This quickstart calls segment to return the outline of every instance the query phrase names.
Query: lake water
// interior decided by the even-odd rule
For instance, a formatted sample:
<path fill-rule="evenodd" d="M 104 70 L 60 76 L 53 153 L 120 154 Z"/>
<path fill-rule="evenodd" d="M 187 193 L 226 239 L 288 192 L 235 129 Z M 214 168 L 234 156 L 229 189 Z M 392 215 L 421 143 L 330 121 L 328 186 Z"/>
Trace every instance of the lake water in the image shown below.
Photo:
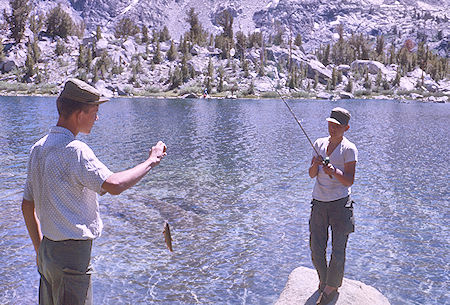
<path fill-rule="evenodd" d="M 103 235 L 94 242 L 93 265 L 96 273 L 93 279 L 95 304 L 271 304 L 276 301 L 293 269 L 299 266 L 312 267 L 308 243 L 308 222 L 313 181 L 307 173 L 312 151 L 309 144 L 284 104 L 278 100 L 207 100 L 115 99 L 100 107 L 99 119 L 90 135 L 78 137 L 89 144 L 99 158 L 114 172 L 132 167 L 146 158 L 148 149 L 160 139 L 168 145 L 168 156 L 135 187 L 118 196 L 106 195 L 100 198 L 101 211 L 105 226 Z M 357 145 L 360 153 L 353 193 L 355 202 L 356 230 L 349 239 L 345 276 L 375 287 L 385 295 L 392 304 L 449 304 L 450 253 L 449 164 L 450 105 L 370 100 L 346 101 L 289 101 L 312 139 L 327 135 L 326 118 L 333 107 L 342 106 L 350 110 L 353 115 L 347 137 Z M 34 250 L 26 231 L 20 208 L 22 189 L 26 176 L 26 161 L 30 146 L 45 134 L 56 121 L 55 98 L 21 97 L 0 97 L 0 200 L 1 204 L 0 233 L 0 304 L 36 304 L 39 278 L 36 270 Z M 170 253 L 165 247 L 162 232 L 165 219 L 171 224 L 174 252 Z"/>

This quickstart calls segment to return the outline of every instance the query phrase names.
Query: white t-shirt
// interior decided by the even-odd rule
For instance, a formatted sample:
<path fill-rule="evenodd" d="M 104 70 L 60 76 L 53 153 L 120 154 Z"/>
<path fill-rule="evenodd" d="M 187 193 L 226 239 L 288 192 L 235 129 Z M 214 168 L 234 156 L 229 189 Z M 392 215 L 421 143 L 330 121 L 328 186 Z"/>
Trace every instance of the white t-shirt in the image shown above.
<path fill-rule="evenodd" d="M 102 192 L 102 185 L 113 173 L 99 161 L 91 149 L 84 143 L 76 139 L 69 130 L 62 127 L 54 126 L 47 135 L 34 144 L 29 157 L 27 177 L 23 198 L 29 201 L 34 201 L 37 217 L 39 218 L 43 235 L 52 240 L 81 239 L 93 239 L 101 235 L 103 225 L 99 212 L 97 194 Z"/>
<path fill-rule="evenodd" d="M 323 170 L 323 166 L 319 166 L 319 170 L 314 187 L 312 195 L 313 199 L 321 201 L 334 201 L 346 197 L 351 194 L 351 187 L 345 186 L 334 177 L 330 178 Z M 358 161 L 358 151 L 355 145 L 346 138 L 344 136 L 343 139 L 339 145 L 335 149 L 329 157 L 330 159 L 330 163 L 339 170 L 344 171 L 344 165 L 349 162 Z M 325 159 L 330 137 L 318 138 L 314 143 L 314 146 L 319 154 Z M 316 154 L 314 151 L 313 153 L 314 157 Z"/>

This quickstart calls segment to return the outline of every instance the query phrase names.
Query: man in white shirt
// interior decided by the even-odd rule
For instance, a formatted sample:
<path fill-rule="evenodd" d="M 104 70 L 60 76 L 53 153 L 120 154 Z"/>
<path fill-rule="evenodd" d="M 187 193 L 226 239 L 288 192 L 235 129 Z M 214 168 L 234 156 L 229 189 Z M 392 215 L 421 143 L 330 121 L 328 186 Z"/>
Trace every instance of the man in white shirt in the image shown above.
<path fill-rule="evenodd" d="M 133 186 L 154 167 L 158 164 L 166 154 L 166 145 L 160 141 L 150 150 L 148 159 L 133 168 L 114 174 L 99 160 L 88 146 L 75 138 L 79 132 L 89 134 L 96 120 L 99 104 L 107 101 L 95 88 L 78 79 L 69 79 L 57 100 L 57 106 L 59 117 L 57 124 L 50 129 L 49 133 L 33 145 L 28 162 L 27 177 L 22 204 L 22 210 L 25 222 L 36 252 L 36 258 L 40 275 L 39 304 L 92 304 L 91 271 L 90 261 L 91 257 L 92 240 L 101 235 L 103 225 L 99 212 L 97 194 L 109 193 L 116 195 Z"/>
<path fill-rule="evenodd" d="M 329 136 L 317 139 L 314 144 L 315 150 L 309 170 L 310 177 L 316 179 L 312 195 L 313 196 L 310 221 L 310 243 L 312 260 L 319 277 L 319 289 L 321 293 L 317 301 L 317 305 L 327 305 L 337 296 L 337 290 L 342 284 L 344 270 L 346 246 L 349 234 L 354 231 L 353 203 L 350 197 L 352 185 L 354 181 L 358 152 L 356 146 L 343 135 L 349 128 L 350 113 L 344 108 L 336 107 L 332 111 L 328 121 Z M 326 259 L 326 250 L 328 238 L 328 229 L 331 225 L 332 232 L 332 252 L 329 264 Z M 324 162 L 327 156 L 330 162 Z"/>

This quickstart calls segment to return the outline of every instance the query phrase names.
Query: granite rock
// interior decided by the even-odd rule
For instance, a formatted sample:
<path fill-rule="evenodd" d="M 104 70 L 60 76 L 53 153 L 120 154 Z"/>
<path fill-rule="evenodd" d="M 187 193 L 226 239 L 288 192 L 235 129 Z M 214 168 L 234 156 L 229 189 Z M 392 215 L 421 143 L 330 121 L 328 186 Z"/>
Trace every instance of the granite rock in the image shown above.
<path fill-rule="evenodd" d="M 315 305 L 316 302 L 319 296 L 318 285 L 318 277 L 316 271 L 312 269 L 304 267 L 297 267 L 290 275 L 286 285 L 275 305 L 297 305 L 301 304 L 308 305 Z M 344 278 L 343 284 L 339 289 L 339 294 L 329 305 L 389 305 L 389 300 L 376 289 L 361 282 Z"/>

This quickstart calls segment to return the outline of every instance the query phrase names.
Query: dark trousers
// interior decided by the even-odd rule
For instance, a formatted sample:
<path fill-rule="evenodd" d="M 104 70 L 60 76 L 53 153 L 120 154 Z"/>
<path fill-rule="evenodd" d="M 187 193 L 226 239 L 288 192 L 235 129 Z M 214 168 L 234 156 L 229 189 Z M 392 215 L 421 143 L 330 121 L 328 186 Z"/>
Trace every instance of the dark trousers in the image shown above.
<path fill-rule="evenodd" d="M 327 202 L 312 200 L 311 215 L 309 223 L 310 231 L 310 244 L 312 261 L 318 273 L 320 283 L 324 283 L 333 287 L 341 287 L 343 278 L 347 240 L 350 233 L 354 231 L 353 204 L 349 196 L 338 200 Z M 330 263 L 327 265 L 326 252 L 328 237 L 328 229 L 331 225 L 332 233 L 332 250 Z"/>
<path fill-rule="evenodd" d="M 39 248 L 38 261 L 38 270 L 41 277 L 39 291 L 39 304 L 44 305 L 85 305 L 93 303 L 91 276 L 92 270 L 90 265 L 92 240 L 75 240 L 53 241 L 44 237 Z"/>

